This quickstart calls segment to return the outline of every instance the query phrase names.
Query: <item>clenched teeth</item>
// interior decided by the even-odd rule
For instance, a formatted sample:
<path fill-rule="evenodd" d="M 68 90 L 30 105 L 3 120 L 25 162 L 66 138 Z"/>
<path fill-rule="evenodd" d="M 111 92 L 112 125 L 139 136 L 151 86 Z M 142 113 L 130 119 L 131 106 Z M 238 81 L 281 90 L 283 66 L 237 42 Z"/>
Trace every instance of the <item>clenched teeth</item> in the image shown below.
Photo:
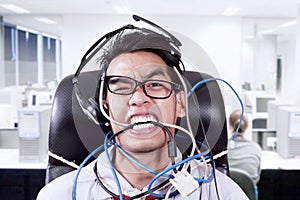
<path fill-rule="evenodd" d="M 145 128 L 149 128 L 155 126 L 151 123 L 147 123 L 147 122 L 156 121 L 156 120 L 153 116 L 149 115 L 151 116 L 136 116 L 131 119 L 131 124 L 137 124 L 135 125 L 134 125 L 133 129 L 136 130 Z"/>

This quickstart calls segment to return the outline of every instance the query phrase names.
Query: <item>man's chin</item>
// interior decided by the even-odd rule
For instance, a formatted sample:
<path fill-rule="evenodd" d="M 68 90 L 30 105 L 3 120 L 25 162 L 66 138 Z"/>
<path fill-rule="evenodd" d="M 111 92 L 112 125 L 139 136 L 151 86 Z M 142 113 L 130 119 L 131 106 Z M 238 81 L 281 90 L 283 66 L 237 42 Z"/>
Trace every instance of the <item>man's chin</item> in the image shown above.
<path fill-rule="evenodd" d="M 152 127 L 138 127 L 131 129 L 128 130 L 124 133 L 128 136 L 131 137 L 144 139 L 153 137 L 157 135 L 158 134 L 163 134 L 162 129 L 160 127 L 154 126 L 150 126 Z"/>

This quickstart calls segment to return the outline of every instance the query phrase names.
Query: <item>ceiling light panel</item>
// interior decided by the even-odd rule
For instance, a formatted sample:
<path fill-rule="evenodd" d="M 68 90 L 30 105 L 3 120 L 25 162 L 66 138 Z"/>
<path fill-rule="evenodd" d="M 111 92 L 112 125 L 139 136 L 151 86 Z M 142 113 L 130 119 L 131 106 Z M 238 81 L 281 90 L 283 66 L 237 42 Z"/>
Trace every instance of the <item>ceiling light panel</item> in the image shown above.
<path fill-rule="evenodd" d="M 28 10 L 13 4 L 0 4 L 0 7 L 4 8 L 11 11 L 15 13 L 22 14 L 27 14 L 31 12 Z"/>

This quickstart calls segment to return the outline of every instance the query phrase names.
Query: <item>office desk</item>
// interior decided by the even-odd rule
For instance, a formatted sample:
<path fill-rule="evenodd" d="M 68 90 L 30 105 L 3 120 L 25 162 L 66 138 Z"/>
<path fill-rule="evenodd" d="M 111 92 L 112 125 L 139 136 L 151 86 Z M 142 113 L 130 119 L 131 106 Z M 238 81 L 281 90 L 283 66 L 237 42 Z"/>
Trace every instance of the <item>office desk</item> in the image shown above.
<path fill-rule="evenodd" d="M 276 130 L 271 129 L 267 129 L 261 128 L 260 129 L 256 128 L 254 129 L 252 129 L 252 140 L 259 144 L 263 150 L 272 150 L 272 148 L 267 145 L 267 141 L 269 137 L 276 137 Z"/>
<path fill-rule="evenodd" d="M 38 192 L 45 185 L 45 173 L 47 166 L 47 162 L 25 162 L 19 161 L 19 151 L 16 149 L 0 149 L 0 200 L 35 200 Z M 259 200 L 298 200 L 300 196 L 300 159 L 289 159 L 287 160 L 280 157 L 277 153 L 270 151 L 263 151 L 262 160 L 262 171 L 260 180 L 258 184 L 259 196 Z"/>
<path fill-rule="evenodd" d="M 282 158 L 279 154 L 273 151 L 263 151 L 261 163 L 261 168 L 264 169 L 274 169 L 293 170 L 300 170 L 300 158 L 296 158 L 286 159 Z"/>
<path fill-rule="evenodd" d="M 299 200 L 300 194 L 300 189 L 299 191 L 300 185 L 300 159 L 284 159 L 275 152 L 269 151 L 263 151 L 261 166 L 262 170 L 259 183 L 258 182 L 259 200 Z"/>
<path fill-rule="evenodd" d="M 0 149 L 0 199 L 7 200 L 35 200 L 39 190 L 44 186 L 45 182 L 45 173 L 47 166 L 47 162 L 39 162 L 19 161 L 19 149 Z"/>

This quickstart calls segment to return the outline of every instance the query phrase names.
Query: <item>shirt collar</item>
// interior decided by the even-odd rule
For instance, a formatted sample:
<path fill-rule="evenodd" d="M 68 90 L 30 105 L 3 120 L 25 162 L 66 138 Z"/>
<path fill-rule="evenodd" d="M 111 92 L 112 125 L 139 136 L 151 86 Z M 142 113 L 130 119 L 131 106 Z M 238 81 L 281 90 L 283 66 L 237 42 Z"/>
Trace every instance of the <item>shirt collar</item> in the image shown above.
<path fill-rule="evenodd" d="M 98 156 L 97 161 L 95 164 L 97 164 L 97 170 L 98 176 L 106 187 L 111 191 L 116 194 L 118 194 L 118 191 L 114 175 L 113 175 L 111 167 L 109 166 L 109 162 L 108 160 L 105 151 Z M 121 174 L 116 170 L 115 171 L 117 176 L 121 186 L 122 186 L 122 193 L 128 196 L 133 196 L 145 191 L 147 191 L 147 186 L 141 191 L 131 186 Z M 97 181 L 97 186 L 99 186 L 95 192 L 97 193 L 96 196 L 101 196 L 103 199 L 112 197 L 111 196 L 111 195 L 105 191 Z M 177 149 L 177 157 L 175 158 L 175 162 L 178 162 L 183 158 L 179 149 Z M 158 179 L 153 186 L 155 187 L 155 186 L 160 184 L 166 179 Z M 111 156 L 114 152 L 115 148 L 111 147 L 108 150 Z M 166 193 L 168 189 L 168 187 L 164 190 L 159 191 L 162 193 Z M 172 165 L 169 163 L 168 167 Z"/>

